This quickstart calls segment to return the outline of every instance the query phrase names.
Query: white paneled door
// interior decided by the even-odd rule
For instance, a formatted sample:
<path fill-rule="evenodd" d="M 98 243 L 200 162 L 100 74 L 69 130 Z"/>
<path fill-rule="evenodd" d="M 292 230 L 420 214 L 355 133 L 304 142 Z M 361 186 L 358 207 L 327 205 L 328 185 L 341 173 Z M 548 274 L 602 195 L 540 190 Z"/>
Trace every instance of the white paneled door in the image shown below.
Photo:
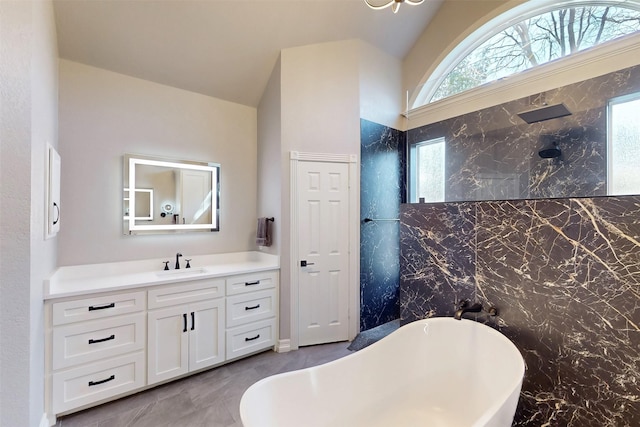
<path fill-rule="evenodd" d="M 299 279 L 298 302 L 299 345 L 302 346 L 349 340 L 349 334 L 349 164 L 340 163 L 309 161 L 300 161 L 297 168 L 298 256 Z"/>

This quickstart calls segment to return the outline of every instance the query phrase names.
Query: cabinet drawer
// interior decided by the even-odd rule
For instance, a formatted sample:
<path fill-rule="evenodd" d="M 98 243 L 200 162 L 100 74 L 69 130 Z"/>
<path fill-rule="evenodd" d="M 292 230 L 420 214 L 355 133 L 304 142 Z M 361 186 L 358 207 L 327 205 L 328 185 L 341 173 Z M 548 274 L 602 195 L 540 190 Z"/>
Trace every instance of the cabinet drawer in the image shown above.
<path fill-rule="evenodd" d="M 276 292 L 274 289 L 257 292 L 254 292 L 227 297 L 226 302 L 226 327 L 233 327 L 256 321 L 274 317 L 277 309 Z"/>
<path fill-rule="evenodd" d="M 122 356 L 74 369 L 64 371 L 53 374 L 52 394 L 53 398 L 53 412 L 58 413 L 70 410 L 84 405 L 89 404 L 108 398 L 145 386 L 145 368 L 144 351 L 133 354 Z"/>
<path fill-rule="evenodd" d="M 53 327 L 53 369 L 58 369 L 119 355 L 134 351 L 143 349 L 146 341 L 146 317 L 144 313 L 138 313 L 130 315 L 119 316 L 96 321 Z"/>
<path fill-rule="evenodd" d="M 203 300 L 222 297 L 224 296 L 224 279 L 210 279 L 188 282 L 184 282 L 178 285 L 165 286 L 152 289 L 148 291 L 148 301 L 149 309 L 153 309 L 194 302 L 198 302 Z"/>
<path fill-rule="evenodd" d="M 226 335 L 226 350 L 227 360 L 232 359 L 263 349 L 271 347 L 275 344 L 276 336 L 276 318 L 265 320 L 227 330 Z"/>
<path fill-rule="evenodd" d="M 264 271 L 266 272 L 261 272 L 235 276 L 230 277 L 226 279 L 226 291 L 227 295 L 234 295 L 249 292 L 257 291 L 276 287 L 278 280 L 278 271 Z"/>
<path fill-rule="evenodd" d="M 81 299 L 70 301 L 57 302 L 52 304 L 53 325 L 58 325 L 100 319 L 117 315 L 125 314 L 142 311 L 146 309 L 146 292 L 142 291 Z"/>

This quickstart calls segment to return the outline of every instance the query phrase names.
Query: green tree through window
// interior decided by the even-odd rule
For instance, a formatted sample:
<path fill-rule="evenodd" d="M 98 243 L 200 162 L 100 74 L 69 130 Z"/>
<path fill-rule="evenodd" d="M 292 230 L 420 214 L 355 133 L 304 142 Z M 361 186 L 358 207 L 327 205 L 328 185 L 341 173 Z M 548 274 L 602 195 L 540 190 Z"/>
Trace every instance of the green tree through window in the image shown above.
<path fill-rule="evenodd" d="M 554 9 L 521 21 L 491 36 L 460 61 L 444 78 L 428 101 L 433 102 L 447 97 L 558 59 L 620 37 L 640 31 L 640 10 L 608 4 L 599 4 L 595 4 Z"/>

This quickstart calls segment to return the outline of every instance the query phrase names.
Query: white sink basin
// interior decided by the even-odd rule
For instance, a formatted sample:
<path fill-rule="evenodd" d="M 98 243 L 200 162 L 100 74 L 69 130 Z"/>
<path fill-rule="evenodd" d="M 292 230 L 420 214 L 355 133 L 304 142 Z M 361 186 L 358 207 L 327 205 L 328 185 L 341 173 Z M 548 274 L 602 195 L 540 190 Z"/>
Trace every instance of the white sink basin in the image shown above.
<path fill-rule="evenodd" d="M 165 270 L 156 272 L 157 277 L 180 277 L 189 276 L 207 273 L 207 269 L 199 267 L 197 268 L 185 268 L 181 269 Z"/>

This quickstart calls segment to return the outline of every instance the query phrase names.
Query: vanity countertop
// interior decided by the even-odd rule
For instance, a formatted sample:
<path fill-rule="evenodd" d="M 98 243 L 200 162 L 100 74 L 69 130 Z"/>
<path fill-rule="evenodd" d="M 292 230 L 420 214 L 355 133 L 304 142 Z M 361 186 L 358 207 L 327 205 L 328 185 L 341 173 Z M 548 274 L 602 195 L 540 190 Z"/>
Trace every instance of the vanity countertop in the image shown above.
<path fill-rule="evenodd" d="M 279 269 L 279 256 L 255 251 L 220 254 L 191 256 L 190 269 L 183 268 L 185 264 L 184 257 L 180 259 L 181 270 L 174 270 L 175 259 L 169 259 L 169 266 L 171 270 L 163 271 L 164 263 L 168 259 L 156 259 L 59 267 L 49 278 L 44 281 L 44 296 L 45 300 L 104 292 L 132 289 L 172 283 Z"/>

